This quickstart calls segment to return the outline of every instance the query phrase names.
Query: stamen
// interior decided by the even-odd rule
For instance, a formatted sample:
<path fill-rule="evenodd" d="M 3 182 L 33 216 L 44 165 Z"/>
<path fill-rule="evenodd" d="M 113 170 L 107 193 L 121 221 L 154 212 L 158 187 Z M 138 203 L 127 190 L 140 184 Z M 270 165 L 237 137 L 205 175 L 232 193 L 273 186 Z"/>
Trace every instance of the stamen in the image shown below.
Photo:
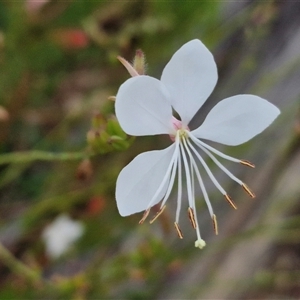
<path fill-rule="evenodd" d="M 207 173 L 210 178 L 218 190 L 225 196 L 226 194 L 226 192 L 219 183 L 214 176 L 210 170 L 208 166 L 205 162 L 204 160 L 201 156 L 193 146 L 189 140 L 187 140 L 187 142 L 190 147 L 197 157 L 203 166 Z M 192 136 L 191 134 L 190 136 Z"/>
<path fill-rule="evenodd" d="M 185 147 L 186 149 L 189 154 L 192 165 L 197 177 L 200 187 L 200 188 L 202 192 L 206 203 L 210 214 L 211 216 L 213 215 L 213 211 L 212 206 L 211 204 L 206 190 L 201 176 L 196 163 L 186 143 L 185 142 Z"/>
<path fill-rule="evenodd" d="M 243 183 L 242 186 L 244 190 L 248 193 L 251 198 L 255 198 L 256 196 L 255 195 L 246 184 Z"/>
<path fill-rule="evenodd" d="M 231 206 L 235 209 L 237 209 L 237 207 L 235 203 L 233 201 L 231 197 L 227 194 L 223 195 L 225 196 L 225 198 Z"/>
<path fill-rule="evenodd" d="M 179 238 L 182 239 L 183 239 L 183 235 L 181 229 L 179 227 L 178 223 L 174 222 L 174 225 L 177 232 Z"/>
<path fill-rule="evenodd" d="M 178 157 L 177 159 L 175 159 L 172 169 L 169 184 L 166 193 L 162 201 L 160 209 L 161 208 L 164 206 L 170 195 L 174 184 L 176 172 L 177 170 L 178 161 Z M 180 157 L 180 155 L 177 156 Z M 179 149 L 178 152 L 179 154 Z"/>
<path fill-rule="evenodd" d="M 164 205 L 156 214 L 153 219 L 150 220 L 150 224 L 151 224 L 162 214 L 166 207 L 166 205 Z"/>
<path fill-rule="evenodd" d="M 215 214 L 213 214 L 212 218 L 214 231 L 217 236 L 218 234 L 218 228 L 217 219 Z"/>
<path fill-rule="evenodd" d="M 110 96 L 109 95 L 108 100 L 112 101 L 116 101 L 116 96 Z"/>
<path fill-rule="evenodd" d="M 146 219 L 148 216 L 150 212 L 150 209 L 152 208 L 150 208 L 146 210 L 145 211 L 142 218 L 139 222 L 139 224 L 143 224 Z"/>
<path fill-rule="evenodd" d="M 249 161 L 245 160 L 240 160 L 240 164 L 253 168 L 255 168 L 255 165 Z"/>
<path fill-rule="evenodd" d="M 204 185 L 202 180 L 196 163 L 190 150 L 188 146 L 189 140 L 184 138 L 183 141 L 184 146 L 189 156 L 189 157 L 191 164 L 191 173 L 195 172 L 200 185 L 200 187 L 203 192 L 204 197 L 206 202 L 208 206 L 209 211 L 212 216 L 213 213 L 212 208 L 205 189 Z M 192 207 L 191 205 L 189 206 L 193 208 L 192 213 L 193 218 L 190 219 L 194 220 L 196 232 L 198 240 L 198 241 L 202 240 L 201 238 L 199 226 L 197 218 L 195 201 L 194 192 L 193 190 L 193 196 Z M 205 241 L 204 244 L 205 246 Z"/>
<path fill-rule="evenodd" d="M 188 134 L 192 141 L 194 141 L 194 143 L 198 145 L 202 145 L 202 146 L 216 154 L 221 157 L 228 160 L 235 162 L 240 163 L 241 160 L 230 156 L 223 153 L 212 147 L 208 145 L 202 141 L 197 139 L 191 132 L 188 132 Z"/>
<path fill-rule="evenodd" d="M 177 200 L 176 217 L 176 221 L 178 224 L 179 220 L 180 212 L 181 208 L 182 194 L 182 172 L 181 159 L 181 155 L 179 155 L 178 158 L 178 185 Z M 181 149 L 180 150 L 181 152 Z"/>
<path fill-rule="evenodd" d="M 164 187 L 165 184 L 169 177 L 175 162 L 175 160 L 177 160 L 179 152 L 179 141 L 178 143 L 179 137 L 179 133 L 178 135 L 177 133 L 176 138 L 175 148 L 166 173 L 154 195 L 150 201 L 147 209 L 153 206 L 154 203 L 157 199 L 157 197 Z"/>
<path fill-rule="evenodd" d="M 190 156 L 190 165 L 191 175 L 192 191 L 192 198 L 195 199 L 195 178 L 194 169 L 192 161 L 193 157 L 192 159 L 191 154 L 189 154 Z"/>
<path fill-rule="evenodd" d="M 188 209 L 188 215 L 191 223 L 194 229 L 196 229 L 196 223 L 193 209 L 190 207 Z"/>
<path fill-rule="evenodd" d="M 211 154 L 209 150 L 205 149 L 203 146 L 199 145 L 198 145 L 213 161 L 216 165 L 224 171 L 230 178 L 238 183 L 238 184 L 242 185 L 243 182 L 235 176 L 222 164 L 215 158 L 213 154 Z"/>
<path fill-rule="evenodd" d="M 193 207 L 193 201 L 192 197 L 193 197 L 192 189 L 191 176 L 189 167 L 186 154 L 184 150 L 184 147 L 181 142 L 180 144 L 183 161 L 183 165 L 184 165 L 187 182 L 187 190 L 189 206 L 192 207 Z M 182 140 L 185 141 L 185 139 Z"/>

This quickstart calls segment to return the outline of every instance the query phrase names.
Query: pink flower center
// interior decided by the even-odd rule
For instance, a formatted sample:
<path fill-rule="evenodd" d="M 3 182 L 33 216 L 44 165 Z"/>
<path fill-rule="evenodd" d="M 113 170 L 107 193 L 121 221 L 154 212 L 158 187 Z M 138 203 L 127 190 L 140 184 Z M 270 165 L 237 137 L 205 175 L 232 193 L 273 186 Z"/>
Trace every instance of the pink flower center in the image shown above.
<path fill-rule="evenodd" d="M 185 125 L 183 125 L 182 121 L 181 121 L 177 119 L 173 116 L 172 117 L 172 123 L 173 127 L 177 133 L 178 130 L 188 130 L 189 132 L 189 127 Z M 170 138 L 174 143 L 175 139 L 176 134 L 170 134 Z"/>

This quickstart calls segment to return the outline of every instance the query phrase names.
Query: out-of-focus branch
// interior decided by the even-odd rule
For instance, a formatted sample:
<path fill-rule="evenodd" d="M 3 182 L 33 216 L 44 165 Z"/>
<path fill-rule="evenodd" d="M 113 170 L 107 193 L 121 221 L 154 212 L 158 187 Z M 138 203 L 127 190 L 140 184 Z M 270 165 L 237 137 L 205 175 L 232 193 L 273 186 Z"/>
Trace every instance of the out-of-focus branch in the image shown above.
<path fill-rule="evenodd" d="M 12 272 L 21 277 L 34 284 L 38 284 L 42 283 L 42 279 L 40 273 L 28 267 L 24 264 L 18 260 L 0 243 L 0 261 L 8 267 Z"/>
<path fill-rule="evenodd" d="M 34 151 L 22 152 L 14 152 L 0 155 L 0 165 L 2 164 L 17 163 L 23 163 L 35 161 L 39 160 L 40 161 L 57 161 L 78 160 L 83 159 L 89 157 L 93 155 L 92 153 L 82 152 L 68 152 L 56 153 L 44 151 L 32 150 Z"/>

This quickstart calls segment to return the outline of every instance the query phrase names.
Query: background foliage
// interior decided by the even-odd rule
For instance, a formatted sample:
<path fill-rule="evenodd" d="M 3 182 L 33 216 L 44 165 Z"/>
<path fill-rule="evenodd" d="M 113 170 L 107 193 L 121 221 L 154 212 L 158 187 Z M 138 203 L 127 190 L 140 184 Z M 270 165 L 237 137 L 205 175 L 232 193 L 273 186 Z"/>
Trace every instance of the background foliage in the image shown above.
<path fill-rule="evenodd" d="M 63 1 L 0 1 L 0 242 L 0 299 L 207 299 L 300 298 L 300 220 L 299 216 L 300 124 L 299 114 L 300 80 L 299 22 L 300 4 L 293 1 L 89 1 L 82 0 Z M 233 156 L 250 159 L 258 166 L 254 170 L 228 165 L 237 175 L 248 183 L 258 196 L 255 200 L 250 200 L 216 169 L 219 179 L 238 203 L 238 211 L 232 211 L 208 182 L 208 190 L 219 219 L 220 234 L 215 238 L 203 199 L 198 199 L 201 228 L 208 245 L 202 252 L 193 247 L 194 234 L 187 219 L 183 221 L 184 241 L 178 240 L 172 224 L 174 207 L 170 206 L 155 224 L 138 226 L 139 215 L 122 218 L 118 213 L 114 198 L 115 181 L 120 170 L 139 152 L 166 146 L 169 140 L 164 137 L 142 137 L 134 140 L 122 133 L 114 118 L 114 103 L 107 98 L 117 93 L 118 87 L 129 76 L 116 58 L 117 54 L 132 60 L 136 49 L 141 48 L 146 54 L 149 74 L 158 78 L 164 66 L 171 56 L 184 42 L 196 38 L 201 39 L 214 54 L 219 70 L 219 84 L 209 100 L 192 121 L 191 127 L 199 125 L 211 107 L 223 98 L 240 93 L 252 93 L 268 99 L 282 110 L 281 116 L 268 130 L 250 142 L 238 147 L 218 148 Z M 45 227 L 60 214 L 67 214 L 84 225 L 84 234 L 66 254 L 55 260 L 48 258 L 41 235 Z M 96 147 L 91 141 L 91 131 L 100 133 L 101 138 Z M 112 134 L 122 137 L 122 143 L 110 140 Z M 109 121 L 114 128 L 109 132 Z"/>

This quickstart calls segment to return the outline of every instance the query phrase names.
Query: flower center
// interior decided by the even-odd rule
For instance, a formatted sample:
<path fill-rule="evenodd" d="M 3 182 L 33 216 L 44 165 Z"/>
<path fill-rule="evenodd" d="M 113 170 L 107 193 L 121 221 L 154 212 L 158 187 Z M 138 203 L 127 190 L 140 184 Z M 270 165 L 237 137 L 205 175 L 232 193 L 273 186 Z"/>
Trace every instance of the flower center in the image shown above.
<path fill-rule="evenodd" d="M 178 130 L 180 140 L 185 139 L 183 138 L 188 138 L 188 130 L 186 129 L 182 129 L 184 128 Z"/>
<path fill-rule="evenodd" d="M 181 141 L 183 138 L 187 138 L 188 136 L 189 127 L 183 124 L 182 121 L 179 120 L 172 116 L 172 124 L 175 131 L 174 133 L 170 134 L 170 138 L 174 143 L 177 132 L 179 132 L 179 135 Z"/>
<path fill-rule="evenodd" d="M 216 215 L 215 215 L 200 173 L 197 162 L 201 164 L 217 189 L 221 192 L 228 203 L 235 209 L 237 208 L 234 202 L 217 180 L 211 171 L 208 165 L 202 157 L 199 150 L 201 150 L 222 170 L 232 179 L 238 183 L 247 193 L 251 198 L 255 197 L 254 193 L 250 190 L 248 186 L 235 176 L 226 168 L 219 161 L 212 153 L 231 161 L 237 162 L 250 167 L 254 167 L 253 163 L 231 157 L 224 154 L 210 146 L 195 137 L 188 127 L 179 120 L 173 117 L 172 120 L 173 130 L 170 134 L 170 138 L 174 141 L 173 152 L 165 174 L 158 188 L 149 203 L 139 224 L 143 223 L 149 214 L 151 208 L 158 199 L 160 193 L 165 189 L 161 202 L 160 208 L 154 217 L 150 221 L 150 225 L 161 215 L 166 207 L 166 203 L 171 193 L 177 174 L 178 184 L 177 201 L 176 216 L 174 224 L 175 228 L 180 239 L 184 237 L 179 225 L 179 217 L 182 205 L 183 189 L 182 179 L 184 174 L 186 178 L 186 186 L 188 205 L 188 216 L 192 226 L 196 231 L 197 239 L 194 246 L 201 249 L 206 245 L 204 240 L 201 238 L 196 208 L 195 185 L 198 182 L 211 217 L 215 233 L 218 234 L 218 227 Z"/>

